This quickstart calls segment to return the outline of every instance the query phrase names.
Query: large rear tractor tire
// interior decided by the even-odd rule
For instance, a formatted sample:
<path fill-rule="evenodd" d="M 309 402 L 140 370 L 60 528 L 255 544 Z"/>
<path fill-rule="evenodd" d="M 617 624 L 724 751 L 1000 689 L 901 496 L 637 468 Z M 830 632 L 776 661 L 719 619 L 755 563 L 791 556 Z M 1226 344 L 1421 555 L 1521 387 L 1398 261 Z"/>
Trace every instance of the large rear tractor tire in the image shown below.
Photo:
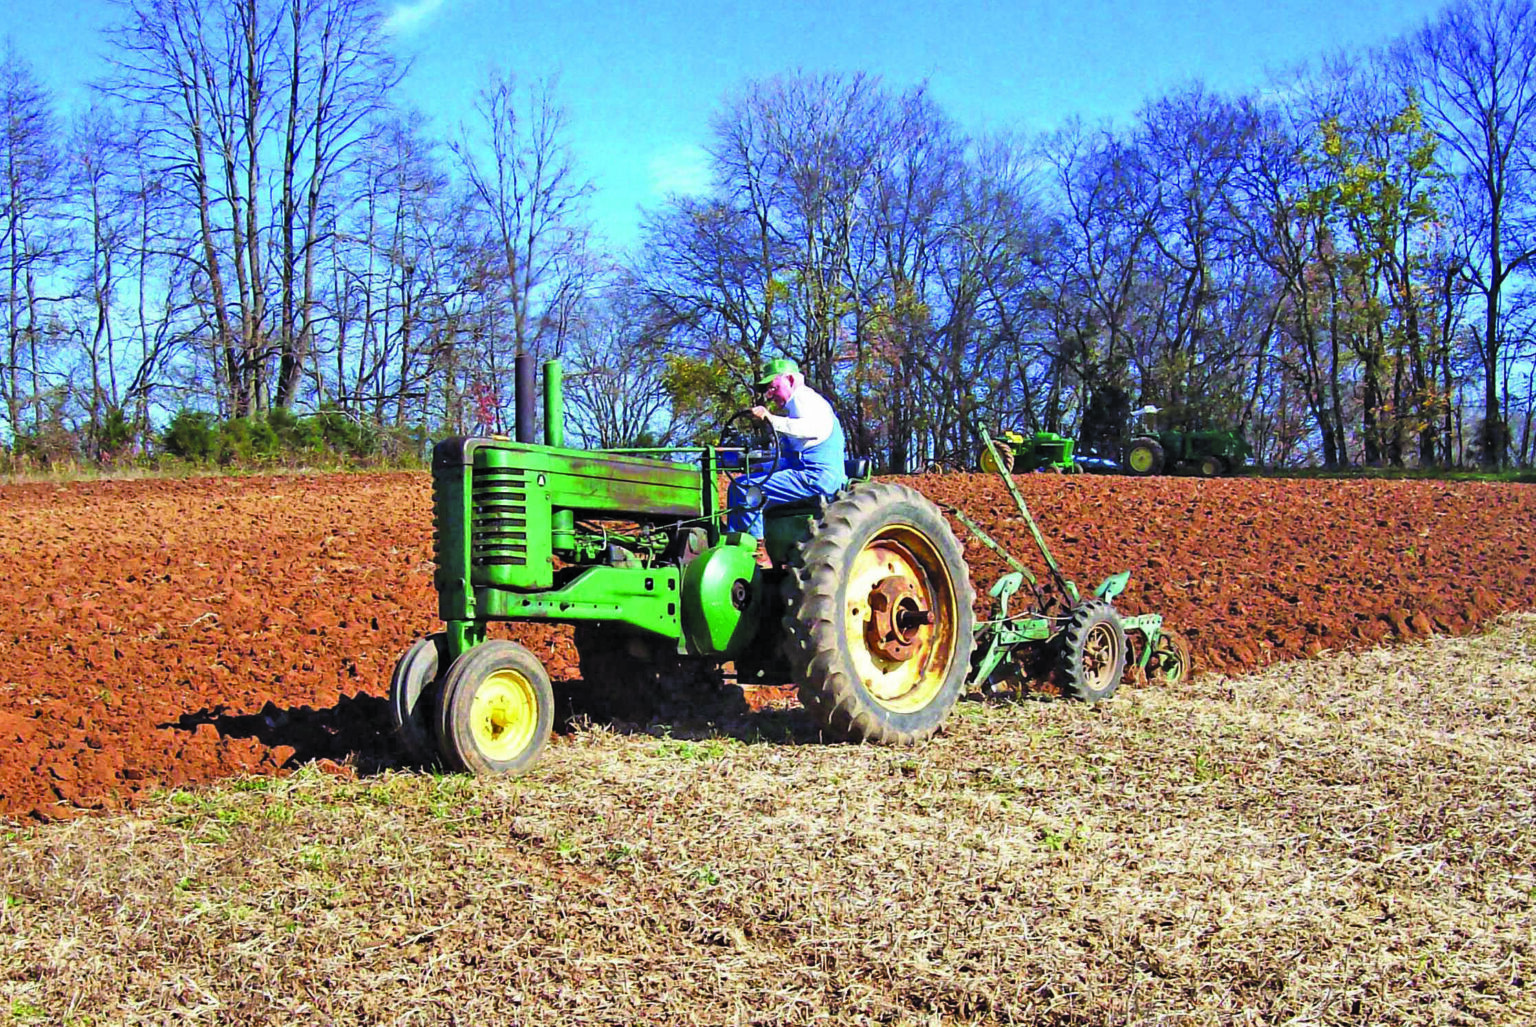
<path fill-rule="evenodd" d="M 389 705 L 395 736 L 415 764 L 422 766 L 435 765 L 439 757 L 433 734 L 432 716 L 440 674 L 440 654 L 447 637 L 440 632 L 417 641 L 397 662 L 390 682 Z"/>
<path fill-rule="evenodd" d="M 442 680 L 437 711 L 437 741 L 448 767 L 481 775 L 520 775 L 533 767 L 553 728 L 555 703 L 551 682 L 541 662 L 523 646 L 508 641 L 494 640 L 477 645 L 455 660 Z"/>
<path fill-rule="evenodd" d="M 1159 442 L 1151 438 L 1138 438 L 1132 440 L 1127 447 L 1124 460 L 1125 466 L 1131 474 L 1139 476 L 1151 476 L 1161 472 L 1165 463 L 1165 453 Z"/>
<path fill-rule="evenodd" d="M 1091 704 L 1110 698 L 1118 689 L 1125 673 L 1128 651 L 1126 634 L 1118 614 L 1108 603 L 1096 599 L 1083 602 L 1072 610 L 1066 627 L 1060 636 L 1059 665 L 1063 691 L 1069 697 Z"/>
<path fill-rule="evenodd" d="M 827 507 L 789 565 L 785 584 L 785 652 L 802 703 L 830 735 L 850 741 L 911 745 L 934 734 L 955 704 L 968 674 L 974 642 L 974 593 L 961 547 L 939 509 L 916 490 L 889 482 L 856 486 Z"/>
<path fill-rule="evenodd" d="M 984 448 L 981 453 L 979 464 L 980 472 L 996 475 L 999 471 L 998 458 L 1002 461 L 1002 465 L 1007 467 L 1011 474 L 1014 468 L 1015 458 L 1015 450 L 1010 444 L 993 440 L 993 446 L 997 452 L 998 459 L 993 458 L 992 452 Z"/>

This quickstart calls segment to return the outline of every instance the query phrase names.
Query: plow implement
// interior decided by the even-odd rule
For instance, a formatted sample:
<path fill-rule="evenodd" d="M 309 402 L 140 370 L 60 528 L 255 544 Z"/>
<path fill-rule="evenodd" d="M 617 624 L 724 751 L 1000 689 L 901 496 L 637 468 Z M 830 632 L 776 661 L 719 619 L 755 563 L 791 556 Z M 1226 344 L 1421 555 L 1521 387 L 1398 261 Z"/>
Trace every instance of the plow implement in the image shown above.
<path fill-rule="evenodd" d="M 975 624 L 976 643 L 972 655 L 971 685 L 986 694 L 1019 693 L 1028 679 L 1050 681 L 1066 696 L 1091 704 L 1111 697 L 1125 680 L 1175 682 L 1191 674 L 1192 664 L 1188 643 L 1155 613 L 1127 616 L 1114 609 L 1114 602 L 1131 580 L 1128 570 L 1110 576 L 1086 598 L 1060 568 L 994 442 L 983 427 L 980 433 L 991 460 L 1025 523 L 1049 574 L 1044 582 L 962 510 L 952 506 L 945 508 L 972 537 L 998 554 L 1012 569 L 993 584 L 988 593 L 996 602 L 995 616 Z"/>

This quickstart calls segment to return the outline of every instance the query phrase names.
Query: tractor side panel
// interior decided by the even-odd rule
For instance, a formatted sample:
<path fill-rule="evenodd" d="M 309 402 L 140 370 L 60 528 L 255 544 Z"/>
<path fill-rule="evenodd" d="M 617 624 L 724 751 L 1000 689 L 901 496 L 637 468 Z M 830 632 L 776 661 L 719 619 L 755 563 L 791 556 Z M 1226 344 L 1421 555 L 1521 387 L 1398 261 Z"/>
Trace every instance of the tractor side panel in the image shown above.
<path fill-rule="evenodd" d="M 474 601 L 471 587 L 469 549 L 471 533 L 470 473 L 462 464 L 462 439 L 448 439 L 434 447 L 433 470 L 433 511 L 434 585 L 438 594 L 440 618 L 446 622 L 470 620 L 474 618 Z"/>
<path fill-rule="evenodd" d="M 1170 473 L 1173 465 L 1186 460 L 1190 458 L 1187 436 L 1183 432 L 1175 431 L 1157 432 L 1157 437 L 1164 452 L 1165 466 L 1171 469 L 1166 473 Z"/>
<path fill-rule="evenodd" d="M 621 455 L 589 455 L 547 450 L 530 456 L 530 464 L 548 472 L 551 501 L 557 507 L 592 513 L 634 514 L 650 517 L 700 517 L 703 513 L 703 478 L 699 466 Z"/>
<path fill-rule="evenodd" d="M 457 437 L 437 444 L 433 459 L 434 550 L 440 617 L 448 623 L 490 619 L 612 619 L 677 636 L 677 576 L 660 570 L 634 579 L 603 567 L 554 592 L 555 553 L 568 550 L 569 526 L 577 514 L 619 519 L 698 518 L 706 511 L 705 474 L 698 465 L 513 442 L 507 440 Z M 620 607 L 630 607 L 631 616 L 616 615 Z"/>

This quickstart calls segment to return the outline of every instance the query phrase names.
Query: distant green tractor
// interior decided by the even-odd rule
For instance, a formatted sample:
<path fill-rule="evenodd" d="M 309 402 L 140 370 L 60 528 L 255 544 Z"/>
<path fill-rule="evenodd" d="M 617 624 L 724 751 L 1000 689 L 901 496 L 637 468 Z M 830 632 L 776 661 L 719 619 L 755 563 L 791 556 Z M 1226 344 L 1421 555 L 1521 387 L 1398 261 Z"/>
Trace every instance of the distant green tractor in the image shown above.
<path fill-rule="evenodd" d="M 1240 432 L 1228 430 L 1160 430 L 1146 425 L 1125 444 L 1122 463 L 1128 474 L 1147 476 L 1165 473 L 1195 473 L 1207 478 L 1234 473 L 1244 467 L 1253 455 L 1252 448 Z M 1132 416 L 1148 417 L 1159 412 L 1158 407 L 1148 406 L 1134 412 Z"/>
<path fill-rule="evenodd" d="M 992 448 L 983 447 L 980 463 L 981 470 L 988 473 L 998 473 L 999 467 L 993 456 L 994 449 L 1012 473 L 1026 473 L 1040 471 L 1071 473 L 1078 469 L 1073 456 L 1074 440 L 1054 432 L 1040 431 L 1028 434 L 1014 431 L 1005 431 L 992 439 Z"/>

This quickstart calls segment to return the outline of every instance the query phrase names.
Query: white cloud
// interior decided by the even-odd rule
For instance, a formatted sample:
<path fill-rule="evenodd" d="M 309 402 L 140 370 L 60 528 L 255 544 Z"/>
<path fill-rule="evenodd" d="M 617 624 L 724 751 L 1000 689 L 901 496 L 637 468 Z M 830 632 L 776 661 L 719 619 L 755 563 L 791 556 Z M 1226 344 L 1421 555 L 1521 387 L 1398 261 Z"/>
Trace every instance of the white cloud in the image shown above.
<path fill-rule="evenodd" d="M 699 195 L 709 191 L 711 179 L 708 155 L 704 149 L 694 144 L 683 144 L 674 146 L 653 155 L 649 161 L 650 186 L 653 194 L 660 196 L 675 195 Z"/>
<path fill-rule="evenodd" d="M 393 35 L 408 35 L 419 29 L 443 7 L 446 0 L 409 0 L 409 2 L 396 3 L 385 19 L 383 25 L 384 31 Z"/>

